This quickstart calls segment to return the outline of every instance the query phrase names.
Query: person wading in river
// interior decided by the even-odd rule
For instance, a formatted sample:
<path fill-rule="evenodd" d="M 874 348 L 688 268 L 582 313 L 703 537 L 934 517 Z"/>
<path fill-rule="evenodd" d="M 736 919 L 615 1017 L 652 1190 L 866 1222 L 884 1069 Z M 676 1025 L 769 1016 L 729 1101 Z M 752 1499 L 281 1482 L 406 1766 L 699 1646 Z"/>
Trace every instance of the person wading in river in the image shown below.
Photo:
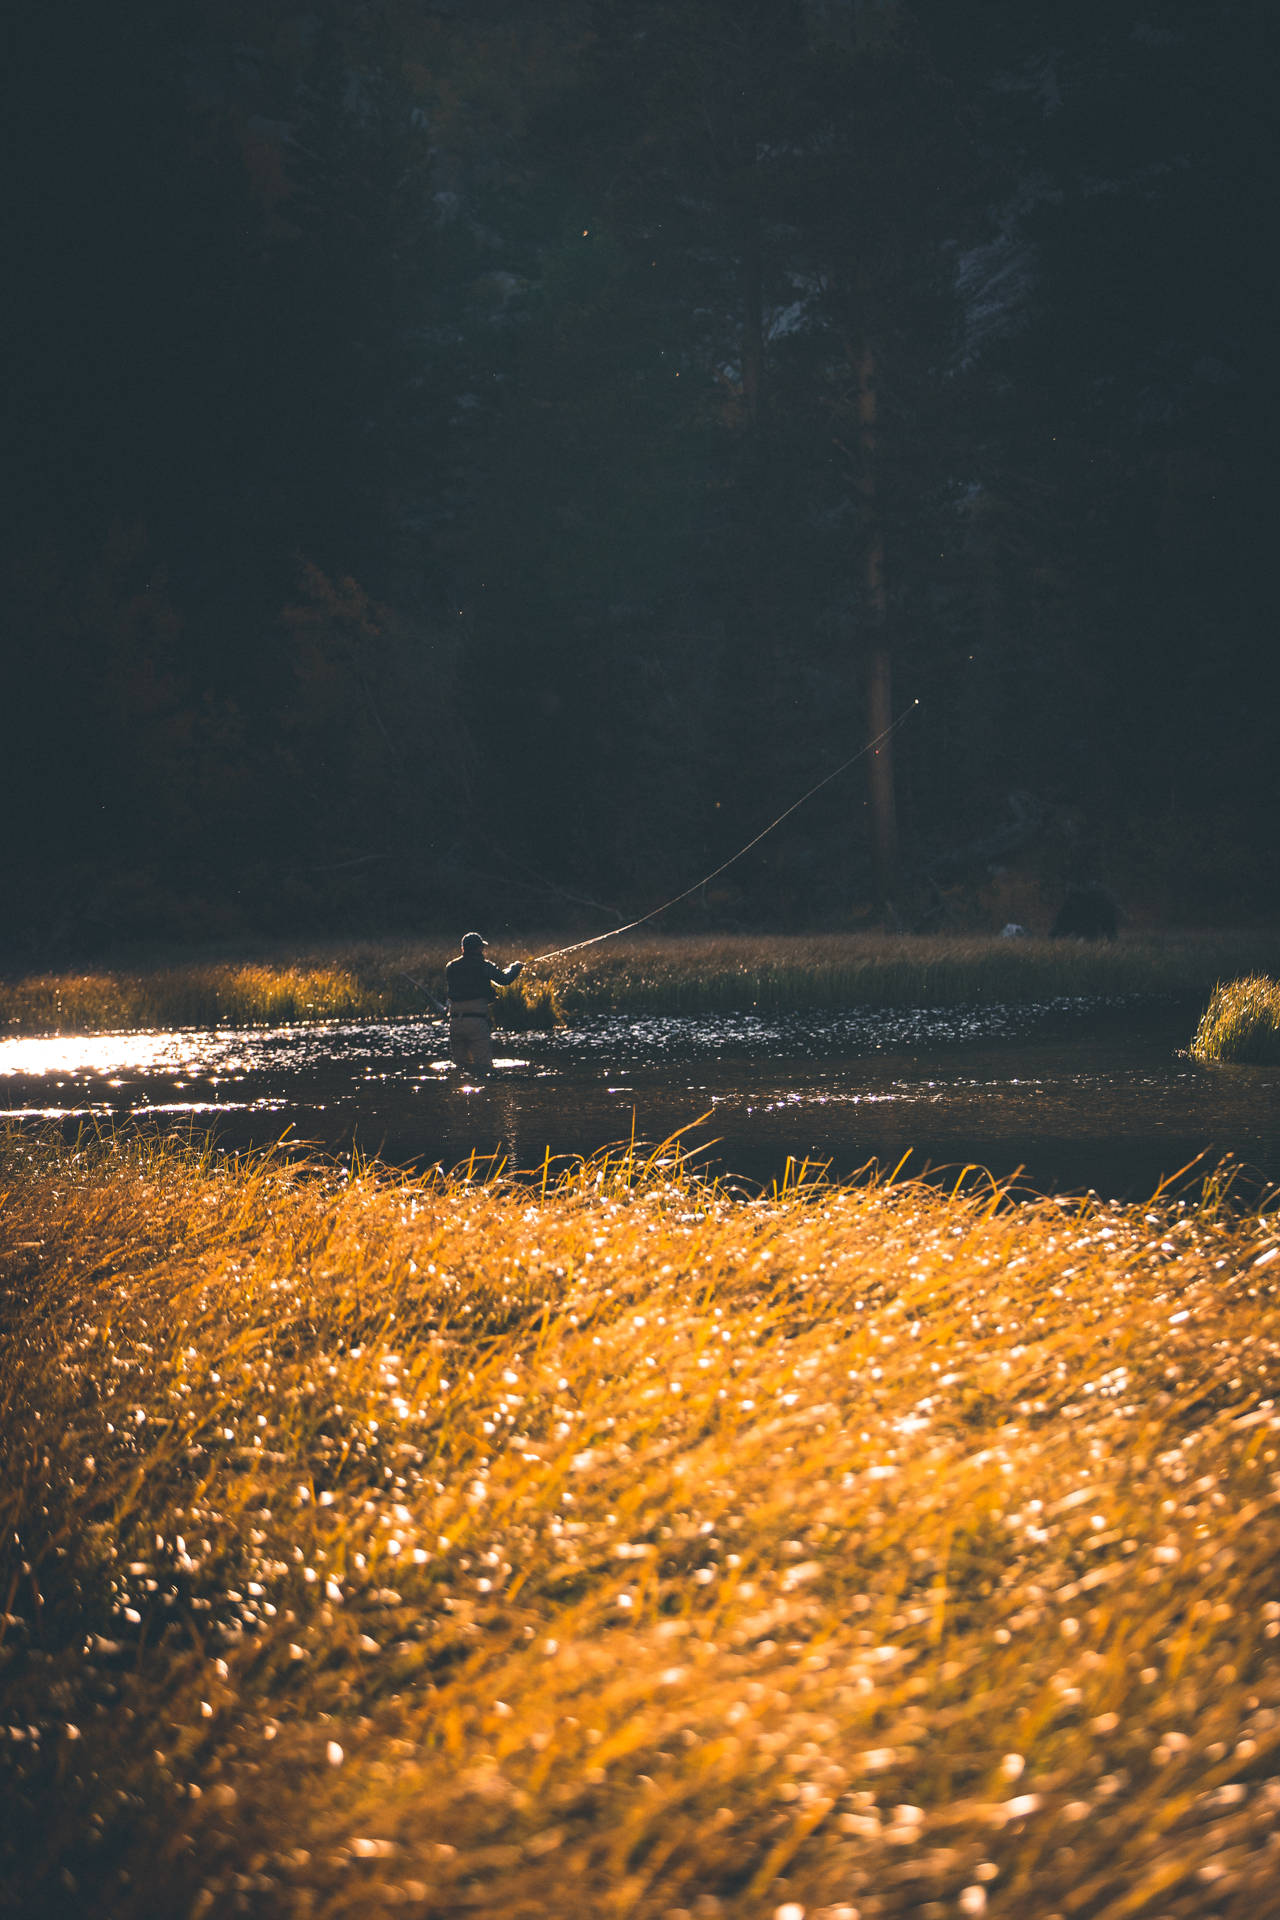
<path fill-rule="evenodd" d="M 448 964 L 445 970 L 450 1020 L 450 1052 L 454 1064 L 486 1072 L 492 1069 L 491 1011 L 495 984 L 510 985 L 522 971 L 523 962 L 517 960 L 504 970 L 484 957 L 486 942 L 478 932 L 469 932 L 463 936 L 460 955 Z"/>

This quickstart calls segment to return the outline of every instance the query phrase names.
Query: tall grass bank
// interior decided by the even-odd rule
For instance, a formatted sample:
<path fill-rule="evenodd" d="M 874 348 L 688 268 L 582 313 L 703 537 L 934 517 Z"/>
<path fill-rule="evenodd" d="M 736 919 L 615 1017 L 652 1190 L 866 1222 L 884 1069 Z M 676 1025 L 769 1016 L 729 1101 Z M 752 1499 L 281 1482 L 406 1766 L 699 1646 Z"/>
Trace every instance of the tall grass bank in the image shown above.
<path fill-rule="evenodd" d="M 850 934 L 799 936 L 624 936 L 530 963 L 522 978 L 498 994 L 497 1017 L 509 1029 L 548 1028 L 579 1015 L 602 1013 L 698 1014 L 1034 1002 L 1069 996 L 1205 995 L 1225 976 L 1260 970 L 1280 971 L 1280 933 L 1135 935 L 1116 942 Z M 0 1032 L 83 1032 L 187 1026 L 239 1026 L 421 1017 L 444 992 L 444 966 L 455 950 L 449 943 L 382 941 L 244 959 L 206 959 L 61 973 L 16 975 L 0 982 Z M 525 934 L 501 942 L 503 960 L 552 952 L 563 940 L 550 934 Z"/>
<path fill-rule="evenodd" d="M 219 1165 L 169 1146 L 46 1146 L 10 1135 L 0 1165 L 3 1668 L 3 1887 L 20 1917 L 456 1915 L 878 1919 L 882 1916 L 1210 1916 L 1273 1912 L 1280 1862 L 1280 1219 L 1214 1197 L 1138 1207 L 946 1195 L 919 1185 L 796 1188 L 742 1203 L 688 1177 L 672 1155 L 603 1157 L 556 1179 L 486 1184 L 257 1162 Z"/>

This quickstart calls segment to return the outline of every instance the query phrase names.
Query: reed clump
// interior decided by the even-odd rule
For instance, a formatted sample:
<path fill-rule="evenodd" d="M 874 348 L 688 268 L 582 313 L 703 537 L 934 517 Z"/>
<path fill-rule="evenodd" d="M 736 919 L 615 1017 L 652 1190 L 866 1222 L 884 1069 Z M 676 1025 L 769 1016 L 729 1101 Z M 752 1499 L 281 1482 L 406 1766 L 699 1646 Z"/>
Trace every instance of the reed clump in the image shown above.
<path fill-rule="evenodd" d="M 630 1149 L 522 1180 L 405 1179 L 378 1169 L 215 1161 L 166 1144 L 36 1144 L 12 1132 L 3 1150 L 0 1556 L 7 1888 L 18 1916 L 365 1915 L 395 1905 L 420 1914 L 811 1916 L 1229 1914 L 1270 1910 L 1280 1816 L 1280 1414 L 1280 1219 L 1204 1196 L 1137 1207 L 801 1181 L 744 1203 L 694 1176 L 673 1145 L 645 1157 Z"/>
<path fill-rule="evenodd" d="M 499 1019 L 518 1030 L 556 1026 L 566 1018 L 597 1013 L 707 1014 L 728 1012 L 1014 1003 L 1083 996 L 1205 994 L 1227 974 L 1280 968 L 1280 936 L 1270 934 L 1137 936 L 1109 942 L 825 933 L 811 936 L 623 936 L 538 964 L 499 994 Z M 27 1033 L 198 1025 L 243 1025 L 422 1017 L 444 993 L 444 967 L 457 948 L 442 940 L 427 943 L 367 942 L 296 954 L 0 980 L 0 1030 Z M 555 949 L 555 935 L 515 936 L 501 946 L 504 961 Z"/>
<path fill-rule="evenodd" d="M 1280 1064 L 1280 982 L 1260 974 L 1217 985 L 1200 1021 L 1190 1048 L 1193 1057 L 1203 1060 L 1255 1064 Z"/>
<path fill-rule="evenodd" d="M 497 987 L 493 1015 L 495 1024 L 510 1031 L 551 1030 L 564 1024 L 564 1015 L 557 987 L 551 981 L 520 977 L 513 984 Z"/>

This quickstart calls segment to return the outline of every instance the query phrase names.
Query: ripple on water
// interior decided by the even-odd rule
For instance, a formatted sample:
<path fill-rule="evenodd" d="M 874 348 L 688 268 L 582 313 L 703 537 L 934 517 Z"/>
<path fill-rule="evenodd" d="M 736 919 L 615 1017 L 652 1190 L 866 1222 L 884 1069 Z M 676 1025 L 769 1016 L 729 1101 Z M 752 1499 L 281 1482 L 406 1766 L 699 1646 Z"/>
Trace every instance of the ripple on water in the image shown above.
<path fill-rule="evenodd" d="M 512 1070 L 605 1056 L 623 1066 L 732 1052 L 797 1059 L 914 1051 L 1039 1033 L 1052 1025 L 1124 1003 L 1117 1000 L 1063 998 L 1029 1005 L 998 1004 L 955 1008 L 857 1009 L 778 1015 L 731 1013 L 695 1017 L 595 1015 L 558 1031 L 521 1036 L 531 1059 L 504 1058 L 498 1064 Z M 362 1063 L 370 1076 L 394 1076 L 408 1061 L 421 1067 L 424 1055 L 439 1055 L 444 1033 L 440 1021 L 344 1023 L 238 1030 L 185 1029 L 82 1035 L 16 1036 L 0 1040 L 0 1076 L 193 1074 L 208 1078 L 276 1070 L 296 1072 Z M 430 1058 L 431 1070 L 447 1070 L 448 1061 Z"/>
<path fill-rule="evenodd" d="M 441 1021 L 27 1037 L 0 1039 L 0 1111 L 21 1122 L 191 1121 L 237 1144 L 265 1144 L 293 1127 L 295 1138 L 451 1165 L 475 1153 L 501 1153 L 520 1166 L 555 1153 L 588 1153 L 628 1135 L 658 1140 L 712 1112 L 722 1160 L 741 1170 L 813 1150 L 849 1166 L 914 1147 L 934 1156 L 1041 1165 L 1054 1143 L 1096 1141 L 1105 1167 L 1120 1140 L 1145 1140 L 1154 1172 L 1175 1170 L 1203 1146 L 1234 1149 L 1258 1166 L 1280 1171 L 1280 1073 L 1258 1070 L 1210 1073 L 1175 1053 L 1185 1041 L 1178 1010 L 1107 1000 L 1061 1000 L 1035 1004 L 682 1017 L 599 1015 L 557 1032 L 521 1034 L 519 1056 L 500 1055 L 497 1073 L 479 1085 L 449 1067 Z"/>

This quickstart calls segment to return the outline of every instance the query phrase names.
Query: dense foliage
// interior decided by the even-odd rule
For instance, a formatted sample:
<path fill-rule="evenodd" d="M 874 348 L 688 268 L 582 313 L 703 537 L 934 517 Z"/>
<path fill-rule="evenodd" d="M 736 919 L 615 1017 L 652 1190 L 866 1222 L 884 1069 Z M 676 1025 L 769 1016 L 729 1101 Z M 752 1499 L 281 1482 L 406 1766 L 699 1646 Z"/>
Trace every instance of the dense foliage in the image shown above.
<path fill-rule="evenodd" d="M 839 924 L 892 894 L 908 925 L 957 913 L 956 888 L 1028 849 L 1046 888 L 1101 877 L 1130 905 L 1200 919 L 1264 912 L 1275 898 L 1277 822 L 1269 759 L 1277 687 L 1265 545 L 1265 348 L 1275 252 L 1261 243 L 1266 20 L 1251 3 L 1138 5 L 944 7 L 933 0 L 573 0 L 291 5 L 135 0 L 60 28 L 57 9 L 28 9 L 13 69 L 23 75 L 10 257 L 20 267 L 9 358 L 16 402 L 6 567 L 6 880 L 17 941 L 83 947 L 133 933 L 200 934 L 585 916 L 595 928 L 695 881 L 875 730 L 878 716 L 922 703 L 895 738 L 899 866 L 890 787 L 850 775 L 826 789 L 695 909 L 716 924 Z"/>

